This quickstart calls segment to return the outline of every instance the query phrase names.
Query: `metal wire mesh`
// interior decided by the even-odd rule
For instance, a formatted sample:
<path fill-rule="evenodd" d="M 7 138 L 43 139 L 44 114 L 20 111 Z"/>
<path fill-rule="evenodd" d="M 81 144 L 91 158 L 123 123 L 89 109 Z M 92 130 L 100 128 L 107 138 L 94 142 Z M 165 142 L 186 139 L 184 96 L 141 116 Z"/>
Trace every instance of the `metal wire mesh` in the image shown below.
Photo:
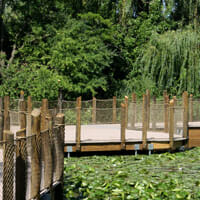
<path fill-rule="evenodd" d="M 113 99 L 101 99 L 103 100 L 97 99 L 96 102 L 96 107 L 100 109 L 112 108 L 113 106 Z"/>
<path fill-rule="evenodd" d="M 75 125 L 76 123 L 76 115 L 77 111 L 76 108 L 71 108 L 69 109 L 63 109 L 61 110 L 62 112 L 65 116 L 65 125 Z"/>
<path fill-rule="evenodd" d="M 138 103 L 130 102 L 128 108 L 128 122 L 127 127 L 131 129 L 142 130 L 142 102 L 136 102 Z"/>
<path fill-rule="evenodd" d="M 159 104 L 156 102 L 157 103 L 152 103 L 150 106 L 150 123 L 149 128 L 153 130 L 162 130 L 164 129 L 165 117 L 165 109 L 164 104 Z"/>
<path fill-rule="evenodd" d="M 175 106 L 174 109 L 174 134 L 176 134 L 182 137 L 183 137 L 183 117 L 184 109 L 183 107 Z"/>
<path fill-rule="evenodd" d="M 63 99 L 62 104 L 62 109 L 72 109 L 76 108 L 76 101 L 64 101 Z"/>
<path fill-rule="evenodd" d="M 58 127 L 58 126 L 53 128 L 52 134 L 53 148 L 52 146 L 54 168 L 53 169 L 53 182 L 59 181 L 61 179 L 64 167 L 63 162 L 64 158 L 64 154 L 63 149 L 64 144 L 61 128 L 63 127 Z"/>
<path fill-rule="evenodd" d="M 32 101 L 32 107 L 35 108 L 40 108 L 42 103 L 40 102 L 42 101 Z"/>
<path fill-rule="evenodd" d="M 10 109 L 14 111 L 18 111 L 19 109 L 19 103 L 20 99 L 10 99 Z"/>
<path fill-rule="evenodd" d="M 3 154 L 3 175 L 2 177 L 3 179 L 2 184 L 3 182 L 2 189 L 3 191 L 2 196 L 3 200 L 14 200 L 15 198 L 15 192 L 14 175 L 14 158 L 15 148 L 14 141 L 10 141 L 8 142 L 4 142 L 3 144 L 3 148 L 1 149 L 3 152 L 1 155 Z"/>
<path fill-rule="evenodd" d="M 19 115 L 20 115 L 18 111 L 9 110 L 11 111 L 9 111 L 10 119 L 10 124 L 14 126 L 19 126 Z"/>
<path fill-rule="evenodd" d="M 198 100 L 193 100 L 193 101 L 189 103 L 189 121 L 192 121 L 190 122 L 195 121 L 193 122 L 197 121 L 200 121 L 200 101 Z"/>
<path fill-rule="evenodd" d="M 26 138 L 20 138 L 22 139 L 18 139 L 15 141 L 16 149 L 16 162 L 15 166 L 16 188 L 16 198 L 19 199 L 23 199 L 23 194 L 21 193 L 22 189 L 23 191 L 27 191 L 27 187 L 29 183 L 28 179 L 27 166 L 28 162 L 27 157 L 27 142 Z M 27 192 L 26 193 L 27 195 Z"/>

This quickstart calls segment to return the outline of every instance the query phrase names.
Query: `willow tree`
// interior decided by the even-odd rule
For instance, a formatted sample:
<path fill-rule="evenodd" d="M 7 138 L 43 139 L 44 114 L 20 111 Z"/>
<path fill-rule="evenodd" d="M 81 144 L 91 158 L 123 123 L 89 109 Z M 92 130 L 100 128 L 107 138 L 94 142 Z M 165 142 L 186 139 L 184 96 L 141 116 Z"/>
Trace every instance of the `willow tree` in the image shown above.
<path fill-rule="evenodd" d="M 144 50 L 143 55 L 137 62 L 138 66 L 143 69 L 143 76 L 147 77 L 153 81 L 160 90 L 167 88 L 173 92 L 177 92 L 180 94 L 183 90 L 187 90 L 192 93 L 196 94 L 196 95 L 200 93 L 200 44 L 200 37 L 199 32 L 190 29 L 182 31 L 180 30 L 167 32 L 161 35 L 157 34 L 154 34 Z"/>

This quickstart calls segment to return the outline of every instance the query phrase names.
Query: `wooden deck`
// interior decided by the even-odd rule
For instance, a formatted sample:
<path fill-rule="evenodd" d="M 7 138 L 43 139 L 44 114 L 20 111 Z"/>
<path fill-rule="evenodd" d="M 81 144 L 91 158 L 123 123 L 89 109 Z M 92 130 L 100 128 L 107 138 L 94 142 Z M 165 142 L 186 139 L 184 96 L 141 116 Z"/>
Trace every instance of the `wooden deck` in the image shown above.
<path fill-rule="evenodd" d="M 98 125 L 81 125 L 81 151 L 121 151 L 121 141 L 120 128 L 120 124 L 110 124 Z M 147 144 L 151 144 L 151 146 L 148 145 L 147 148 L 160 149 L 170 149 L 169 133 L 158 131 L 147 131 Z M 125 140 L 126 145 L 125 150 L 136 150 L 143 149 L 142 144 L 142 130 L 134 130 L 126 129 Z M 65 152 L 76 152 L 76 126 L 70 125 L 72 126 L 65 126 Z M 182 137 L 182 134 L 174 134 L 174 140 L 175 146 L 180 146 L 184 145 L 187 139 Z"/>

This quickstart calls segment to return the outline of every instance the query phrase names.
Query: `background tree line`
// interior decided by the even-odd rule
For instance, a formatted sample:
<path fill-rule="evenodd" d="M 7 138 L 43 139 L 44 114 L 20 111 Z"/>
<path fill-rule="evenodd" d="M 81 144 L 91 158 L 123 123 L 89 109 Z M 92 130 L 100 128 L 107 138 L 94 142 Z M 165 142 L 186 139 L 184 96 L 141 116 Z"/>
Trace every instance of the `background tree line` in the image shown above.
<path fill-rule="evenodd" d="M 160 95 L 165 87 L 172 93 L 180 93 L 186 89 L 195 95 L 199 95 L 200 84 L 199 35 L 199 18 L 200 0 L 84 0 L 28 0 L 0 0 L 0 95 L 8 94 L 14 97 L 22 90 L 36 99 L 47 97 L 51 99 L 57 98 L 59 90 L 63 90 L 64 98 L 71 99 L 81 95 L 86 99 L 94 95 L 100 98 L 106 98 L 116 95 L 123 95 L 135 91 L 140 95 L 149 87 L 155 95 Z"/>

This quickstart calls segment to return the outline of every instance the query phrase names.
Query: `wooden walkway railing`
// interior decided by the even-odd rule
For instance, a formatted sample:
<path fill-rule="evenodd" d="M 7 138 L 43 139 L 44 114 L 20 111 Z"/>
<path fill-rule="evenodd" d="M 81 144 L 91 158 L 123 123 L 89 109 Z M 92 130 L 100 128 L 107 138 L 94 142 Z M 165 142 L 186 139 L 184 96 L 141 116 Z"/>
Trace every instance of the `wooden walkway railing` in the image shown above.
<path fill-rule="evenodd" d="M 43 98 L 41 109 L 36 109 L 32 108 L 32 104 L 31 97 L 28 97 L 28 101 L 26 102 L 22 92 L 19 104 L 19 111 L 10 110 L 10 98 L 7 96 L 3 98 L 4 106 L 2 106 L 0 112 L 4 115 L 0 117 L 0 126 L 0 138 L 2 138 L 0 142 L 0 200 L 11 200 L 40 199 L 40 196 L 48 192 L 51 194 L 51 199 L 57 199 L 55 200 L 63 199 L 63 194 L 62 190 L 63 186 L 64 152 L 64 114 L 60 113 L 53 117 L 48 110 L 48 100 Z M 13 125 L 10 120 L 10 115 L 17 114 L 19 118 L 19 126 Z M 0 102 L 2 102 L 1 98 Z"/>

